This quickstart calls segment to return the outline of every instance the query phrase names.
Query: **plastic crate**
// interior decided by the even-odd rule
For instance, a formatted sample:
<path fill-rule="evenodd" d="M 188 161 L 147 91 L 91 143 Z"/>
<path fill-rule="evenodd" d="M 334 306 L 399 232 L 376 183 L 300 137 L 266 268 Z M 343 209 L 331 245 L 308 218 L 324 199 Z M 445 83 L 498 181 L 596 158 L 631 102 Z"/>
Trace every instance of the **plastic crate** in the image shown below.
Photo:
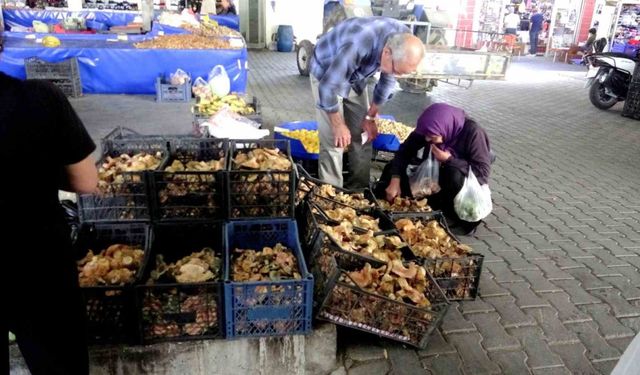
<path fill-rule="evenodd" d="M 380 204 L 380 201 L 385 199 L 384 197 L 377 196 L 373 192 L 371 198 L 375 200 L 376 206 L 378 206 L 385 214 L 389 215 L 409 213 L 413 213 L 417 214 L 426 215 L 432 214 L 434 215 L 440 212 L 441 211 L 434 211 L 434 210 L 422 212 L 423 211 L 391 211 L 383 208 L 382 204 Z M 372 192 L 374 191 L 378 192 L 378 189 L 374 186 Z M 427 197 L 427 207 L 429 202 Z M 414 200 L 416 199 L 410 198 L 408 198 Z"/>
<path fill-rule="evenodd" d="M 191 92 L 191 82 L 187 82 L 181 85 L 176 85 L 168 83 L 161 77 L 157 77 L 155 87 L 156 85 L 156 102 L 190 102 L 192 97 Z"/>
<path fill-rule="evenodd" d="M 27 79 L 38 79 L 48 81 L 60 89 L 67 97 L 78 97 L 82 96 L 82 87 L 79 70 L 78 62 L 75 57 L 56 63 L 51 63 L 40 59 L 36 57 L 25 59 L 25 69 Z"/>
<path fill-rule="evenodd" d="M 274 139 L 285 139 L 290 141 L 292 157 L 295 160 L 319 160 L 319 153 L 308 153 L 300 140 L 287 137 L 287 132 L 274 132 Z M 302 129 L 309 130 L 318 130 L 318 126 L 317 121 L 296 121 L 294 122 L 290 122 L 278 125 L 280 128 L 292 130 L 298 130 Z"/>
<path fill-rule="evenodd" d="M 226 217 L 224 189 L 224 178 L 228 160 L 228 142 L 211 138 L 203 139 L 186 138 L 170 140 L 170 154 L 166 165 L 162 166 L 160 171 L 153 172 L 153 179 L 154 219 L 158 221 L 193 220 L 209 220 L 217 219 L 221 220 Z M 164 172 L 165 168 L 172 164 L 174 160 L 178 160 L 186 165 L 190 161 L 224 160 L 223 168 L 217 171 L 196 171 Z"/>
<path fill-rule="evenodd" d="M 297 237 L 297 227 L 295 221 L 288 219 L 274 219 L 270 220 L 236 221 L 226 224 L 226 235 L 225 239 L 227 254 L 225 272 L 225 309 L 227 338 L 292 335 L 310 333 L 312 325 L 313 279 L 306 266 Z M 287 280 L 263 282 L 233 282 L 231 273 L 232 255 L 235 248 L 262 250 L 266 246 L 270 247 L 280 243 L 291 249 L 297 259 L 299 272 L 302 278 L 298 280 Z"/>
<path fill-rule="evenodd" d="M 124 141 L 128 140 L 143 141 L 149 143 L 154 143 L 164 142 L 168 146 L 172 143 L 193 140 L 191 141 L 196 141 L 203 138 L 203 137 L 190 134 L 142 134 L 132 129 L 126 127 L 118 126 L 101 139 L 101 144 L 102 150 L 110 149 L 112 141 Z"/>
<path fill-rule="evenodd" d="M 152 212 L 150 196 L 152 192 L 150 187 L 151 176 L 149 170 L 139 172 L 129 172 L 121 173 L 122 180 L 108 185 L 97 194 L 78 194 L 78 201 L 80 222 L 146 221 L 150 221 Z M 163 158 L 159 166 L 165 164 L 168 153 L 166 140 L 153 138 L 154 139 L 132 139 L 112 140 L 106 143 L 103 152 L 103 156 L 98 164 L 99 168 L 107 156 L 115 157 L 125 153 L 131 155 L 141 152 L 153 153 L 160 152 Z"/>
<path fill-rule="evenodd" d="M 315 298 L 316 303 L 314 313 L 317 318 L 350 328 L 359 330 L 406 344 L 422 349 L 426 347 L 431 333 L 439 327 L 449 307 L 449 303 L 433 278 L 427 272 L 428 288 L 425 294 L 431 303 L 431 307 L 420 307 L 397 300 L 393 300 L 381 295 L 370 292 L 341 280 L 341 277 L 348 277 L 347 272 L 362 269 L 368 262 L 375 268 L 386 265 L 381 262 L 372 262 L 354 257 L 347 256 L 337 259 L 329 254 L 321 254 L 312 267 L 313 274 L 316 281 Z"/>
<path fill-rule="evenodd" d="M 232 219 L 257 218 L 294 217 L 295 190 L 296 186 L 294 165 L 290 155 L 289 142 L 284 140 L 263 140 L 253 141 L 230 141 L 230 155 L 229 170 L 227 175 L 228 217 Z M 233 160 L 238 153 L 250 151 L 257 148 L 279 149 L 289 160 L 291 164 L 291 171 L 259 171 L 235 169 Z"/>
<path fill-rule="evenodd" d="M 135 292 L 134 285 L 141 281 L 144 267 L 148 261 L 150 244 L 152 239 L 152 232 L 148 224 L 138 223 L 124 223 L 118 224 L 97 223 L 81 225 L 74 247 L 79 255 L 84 256 L 90 248 L 96 254 L 114 244 L 138 245 L 146 252 L 141 269 L 137 272 L 134 283 L 123 286 L 104 286 L 82 287 L 81 292 L 85 301 L 87 310 L 87 324 L 88 338 L 91 343 L 129 344 L 138 343 L 137 316 L 135 305 Z"/>
<path fill-rule="evenodd" d="M 221 222 L 212 223 L 162 223 L 155 226 L 155 237 L 151 247 L 151 256 L 144 272 L 143 285 L 136 287 L 136 294 L 140 339 L 143 344 L 166 341 L 179 341 L 222 338 L 224 331 L 224 314 L 222 292 L 222 280 L 224 276 L 224 261 L 223 226 Z M 159 280 L 152 284 L 148 283 L 151 272 L 156 269 L 156 256 L 161 254 L 167 264 L 173 263 L 194 252 L 198 252 L 206 247 L 210 247 L 221 260 L 220 270 L 216 281 L 196 283 L 179 283 Z"/>
<path fill-rule="evenodd" d="M 434 278 L 445 293 L 448 299 L 453 301 L 474 300 L 477 296 L 484 257 L 484 255 L 472 252 L 463 256 L 457 257 L 424 258 L 424 265 L 427 270 Z M 433 213 L 400 213 L 391 216 L 393 222 L 403 218 L 421 221 L 425 223 L 432 220 L 437 220 L 451 238 L 457 242 L 462 243 L 450 232 L 443 214 L 439 212 Z"/>

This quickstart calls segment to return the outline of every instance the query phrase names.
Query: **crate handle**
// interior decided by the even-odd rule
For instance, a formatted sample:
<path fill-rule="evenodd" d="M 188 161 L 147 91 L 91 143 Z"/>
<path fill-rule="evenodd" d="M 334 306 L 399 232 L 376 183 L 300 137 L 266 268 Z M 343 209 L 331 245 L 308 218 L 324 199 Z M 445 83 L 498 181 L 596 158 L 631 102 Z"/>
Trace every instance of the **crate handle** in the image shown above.
<path fill-rule="evenodd" d="M 254 307 L 248 310 L 247 313 L 248 320 L 252 321 L 261 320 L 281 320 L 290 319 L 293 315 L 293 307 L 289 307 L 281 306 L 277 307 L 273 306 L 266 306 L 264 307 Z"/>

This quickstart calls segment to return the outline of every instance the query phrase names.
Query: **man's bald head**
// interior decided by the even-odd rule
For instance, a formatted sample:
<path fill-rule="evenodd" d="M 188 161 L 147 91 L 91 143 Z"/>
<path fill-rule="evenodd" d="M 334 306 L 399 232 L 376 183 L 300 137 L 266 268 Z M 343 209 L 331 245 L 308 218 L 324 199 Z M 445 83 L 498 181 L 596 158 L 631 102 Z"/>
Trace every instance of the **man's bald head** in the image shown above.
<path fill-rule="evenodd" d="M 424 57 L 425 49 L 423 42 L 417 37 L 409 33 L 397 33 L 392 35 L 386 40 L 385 49 L 389 54 L 393 64 L 392 71 L 385 72 L 398 75 L 411 73 L 415 71 L 417 67 Z"/>

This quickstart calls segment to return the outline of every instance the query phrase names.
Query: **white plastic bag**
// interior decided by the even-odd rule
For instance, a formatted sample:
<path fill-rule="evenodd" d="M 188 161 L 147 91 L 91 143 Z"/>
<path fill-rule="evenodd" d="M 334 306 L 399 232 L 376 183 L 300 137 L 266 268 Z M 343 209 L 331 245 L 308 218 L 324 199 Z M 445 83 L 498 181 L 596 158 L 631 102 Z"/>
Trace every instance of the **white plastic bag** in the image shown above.
<path fill-rule="evenodd" d="M 218 65 L 213 68 L 209 74 L 208 80 L 211 91 L 213 94 L 219 97 L 223 97 L 229 94 L 230 90 L 230 80 L 228 75 L 223 65 Z"/>
<path fill-rule="evenodd" d="M 637 370 L 640 365 L 640 334 L 637 334 L 631 342 L 618 361 L 611 373 L 611 375 L 628 375 L 637 374 Z"/>
<path fill-rule="evenodd" d="M 426 196 L 434 194 L 440 191 L 439 180 L 439 172 L 440 164 L 433 154 L 430 149 L 427 159 L 422 162 L 411 176 L 409 176 L 409 182 L 412 195 L 416 199 L 420 199 Z"/>
<path fill-rule="evenodd" d="M 461 190 L 454 199 L 454 210 L 461 220 L 469 222 L 476 222 L 485 218 L 492 212 L 492 206 L 491 193 L 488 184 L 480 185 L 470 166 L 468 175 Z"/>
<path fill-rule="evenodd" d="M 183 85 L 191 81 L 190 75 L 181 69 L 177 69 L 175 73 L 170 74 L 170 84 L 175 85 Z"/>
<path fill-rule="evenodd" d="M 204 128 L 206 134 L 215 138 L 242 139 L 260 139 L 269 135 L 269 130 L 265 129 L 259 129 L 260 124 L 248 119 L 233 112 L 227 107 L 225 107 L 217 112 L 209 119 L 205 122 L 201 124 L 201 128 Z"/>
<path fill-rule="evenodd" d="M 210 95 L 211 91 L 207 81 L 200 77 L 197 77 L 192 86 L 192 90 L 193 94 L 197 97 L 205 97 Z"/>

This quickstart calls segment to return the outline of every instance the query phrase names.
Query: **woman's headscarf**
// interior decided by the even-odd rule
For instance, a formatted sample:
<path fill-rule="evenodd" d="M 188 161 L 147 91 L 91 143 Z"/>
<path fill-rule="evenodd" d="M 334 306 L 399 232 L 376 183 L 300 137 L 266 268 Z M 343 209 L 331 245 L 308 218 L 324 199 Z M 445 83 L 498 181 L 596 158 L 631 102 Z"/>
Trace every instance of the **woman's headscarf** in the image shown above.
<path fill-rule="evenodd" d="M 462 130 L 466 120 L 466 116 L 464 110 L 444 103 L 435 103 L 425 109 L 419 118 L 417 124 L 415 132 L 423 136 L 443 136 L 443 142 L 439 149 L 450 151 L 457 141 L 457 137 Z"/>

